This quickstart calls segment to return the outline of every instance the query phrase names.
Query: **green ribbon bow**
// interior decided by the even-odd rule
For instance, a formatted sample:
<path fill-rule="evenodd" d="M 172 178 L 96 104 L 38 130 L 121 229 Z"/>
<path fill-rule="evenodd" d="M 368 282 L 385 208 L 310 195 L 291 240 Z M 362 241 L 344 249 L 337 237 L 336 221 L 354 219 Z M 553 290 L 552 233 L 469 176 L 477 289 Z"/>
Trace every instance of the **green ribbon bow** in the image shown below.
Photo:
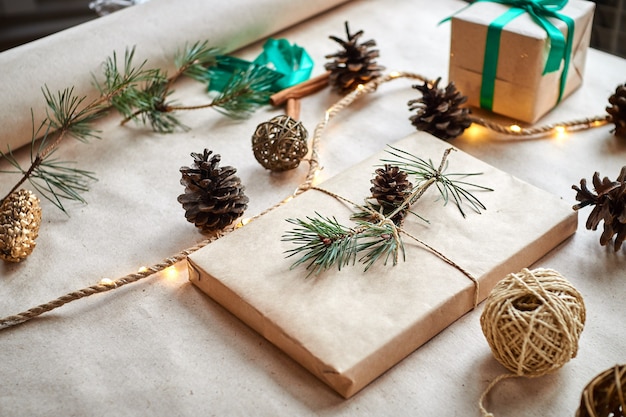
<path fill-rule="evenodd" d="M 503 27 L 520 15 L 528 13 L 534 21 L 546 31 L 550 44 L 548 57 L 542 74 L 558 71 L 563 60 L 564 67 L 561 75 L 557 103 L 561 101 L 567 79 L 572 49 L 575 24 L 573 19 L 558 12 L 567 4 L 567 0 L 479 0 L 475 2 L 492 2 L 512 6 L 509 10 L 498 17 L 488 26 L 481 89 L 480 106 L 492 111 L 494 95 L 501 34 Z M 564 22 L 567 26 L 567 38 L 561 32 L 548 18 L 555 18 Z"/>

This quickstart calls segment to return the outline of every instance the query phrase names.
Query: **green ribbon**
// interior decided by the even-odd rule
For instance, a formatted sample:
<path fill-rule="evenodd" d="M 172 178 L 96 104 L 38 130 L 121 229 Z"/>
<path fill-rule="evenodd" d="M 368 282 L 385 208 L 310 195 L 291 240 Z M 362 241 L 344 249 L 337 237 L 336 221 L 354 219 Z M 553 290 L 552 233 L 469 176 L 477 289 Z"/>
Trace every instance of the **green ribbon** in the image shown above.
<path fill-rule="evenodd" d="M 295 44 L 291 45 L 286 39 L 269 39 L 265 42 L 262 53 L 252 62 L 231 56 L 225 55 L 218 55 L 216 65 L 207 69 L 207 78 L 210 79 L 209 90 L 221 92 L 230 81 L 234 74 L 244 71 L 255 66 L 259 71 L 264 71 L 274 76 L 270 91 L 278 91 L 307 80 L 311 75 L 313 67 L 313 61 L 307 51 Z"/>
<path fill-rule="evenodd" d="M 265 43 L 263 47 L 263 51 L 253 62 L 258 65 L 265 66 L 274 70 L 283 76 L 275 83 L 279 90 L 280 90 L 305 81 L 310 77 L 313 67 L 313 61 L 309 54 L 301 47 L 295 44 L 291 45 L 287 39 L 274 39 L 270 38 Z"/>
<path fill-rule="evenodd" d="M 475 2 L 491 2 L 512 6 L 509 10 L 495 19 L 488 27 L 481 87 L 480 106 L 492 111 L 494 98 L 495 84 L 499 54 L 501 33 L 504 26 L 520 15 L 528 13 L 534 21 L 546 31 L 550 43 L 548 56 L 542 75 L 559 70 L 563 60 L 564 67 L 561 75 L 557 103 L 561 101 L 566 84 L 571 56 L 575 24 L 573 19 L 558 12 L 567 4 L 567 0 L 478 0 Z M 555 18 L 564 22 L 567 26 L 567 37 L 563 36 L 560 30 L 547 19 Z"/>
<path fill-rule="evenodd" d="M 233 56 L 225 55 L 218 55 L 216 61 L 215 65 L 207 69 L 206 76 L 209 81 L 208 88 L 209 91 L 213 91 L 222 92 L 227 85 L 228 85 L 235 74 L 243 72 L 258 65 L 251 62 Z M 281 74 L 267 67 L 262 66 L 258 67 L 258 71 L 263 71 L 268 73 L 268 77 L 273 76 L 275 80 L 281 79 Z M 278 91 L 278 89 L 274 87 L 275 81 L 274 81 L 271 87 L 271 91 Z"/>

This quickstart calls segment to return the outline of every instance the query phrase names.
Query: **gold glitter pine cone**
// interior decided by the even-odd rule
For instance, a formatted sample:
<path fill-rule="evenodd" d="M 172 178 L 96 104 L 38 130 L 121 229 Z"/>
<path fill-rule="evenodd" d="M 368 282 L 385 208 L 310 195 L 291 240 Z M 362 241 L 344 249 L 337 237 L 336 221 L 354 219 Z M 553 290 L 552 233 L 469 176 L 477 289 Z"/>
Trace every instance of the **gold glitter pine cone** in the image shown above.
<path fill-rule="evenodd" d="M 19 262 L 23 260 L 31 254 L 35 247 L 41 222 L 41 211 L 40 202 L 37 196 L 28 190 L 21 189 L 10 194 L 3 203 L 0 209 L 0 259 L 10 262 Z"/>

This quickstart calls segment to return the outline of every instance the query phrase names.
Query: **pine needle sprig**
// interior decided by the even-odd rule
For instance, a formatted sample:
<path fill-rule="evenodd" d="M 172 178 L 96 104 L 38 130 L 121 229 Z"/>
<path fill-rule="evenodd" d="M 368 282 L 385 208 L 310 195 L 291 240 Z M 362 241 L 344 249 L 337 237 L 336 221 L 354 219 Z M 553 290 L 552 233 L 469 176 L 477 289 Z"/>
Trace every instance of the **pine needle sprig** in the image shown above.
<path fill-rule="evenodd" d="M 48 87 L 44 86 L 42 90 L 47 105 L 46 114 L 46 119 L 38 131 L 34 136 L 36 137 L 43 127 L 46 125 L 46 136 L 55 131 L 60 132 L 59 137 L 69 134 L 81 142 L 87 142 L 93 138 L 98 138 L 97 132 L 93 128 L 91 124 L 101 116 L 100 110 L 102 105 L 97 101 L 81 108 L 87 96 L 78 97 L 74 94 L 74 88 L 67 88 L 54 94 L 50 91 Z M 39 148 L 43 151 L 43 147 Z"/>
<path fill-rule="evenodd" d="M 63 199 L 81 202 L 85 205 L 86 201 L 81 194 L 89 190 L 89 182 L 97 180 L 93 172 L 79 169 L 72 167 L 73 162 L 61 161 L 55 159 L 43 161 L 35 170 L 28 180 L 41 195 L 67 214 L 66 210 L 61 201 Z"/>
<path fill-rule="evenodd" d="M 364 233 L 360 234 L 359 245 L 356 250 L 359 252 L 365 251 L 366 253 L 358 260 L 366 265 L 364 271 L 366 271 L 375 263 L 380 259 L 384 259 L 383 264 L 387 265 L 390 257 L 394 266 L 398 263 L 400 252 L 404 261 L 406 257 L 405 251 L 402 239 L 399 237 L 397 229 L 393 222 L 389 221 L 384 221 L 377 224 L 362 221 L 358 221 L 360 228 Z"/>
<path fill-rule="evenodd" d="M 122 122 L 122 125 L 130 121 L 134 121 L 144 124 L 149 124 L 153 130 L 159 133 L 170 133 L 179 128 L 183 130 L 189 130 L 172 112 L 174 105 L 172 101 L 167 101 L 167 98 L 173 91 L 168 88 L 169 83 L 165 77 L 158 73 L 155 78 L 149 81 L 144 88 L 140 89 L 133 87 L 129 88 L 114 100 L 116 109 L 126 117 Z"/>
<path fill-rule="evenodd" d="M 144 88 L 130 87 L 114 101 L 115 107 L 125 116 L 122 125 L 132 120 L 143 123 L 150 123 L 153 129 L 161 133 L 172 133 L 176 128 L 188 129 L 178 119 L 174 112 L 212 108 L 232 119 L 246 119 L 259 107 L 268 103 L 270 96 L 274 93 L 273 86 L 275 82 L 281 75 L 264 67 L 254 65 L 245 70 L 234 72 L 220 93 L 209 102 L 204 104 L 190 106 L 180 105 L 167 101 L 167 97 L 173 92 L 171 88 L 173 80 L 184 74 L 208 84 L 210 80 L 206 67 L 216 64 L 218 49 L 214 48 L 208 48 L 206 43 L 191 45 L 177 60 L 180 70 L 171 78 L 167 79 L 165 74 L 156 73 L 154 79 L 148 82 Z"/>
<path fill-rule="evenodd" d="M 216 66 L 218 57 L 221 53 L 221 49 L 209 46 L 208 41 L 202 42 L 197 42 L 191 45 L 185 45 L 185 48 L 176 55 L 174 59 L 174 63 L 177 69 L 177 74 L 171 78 L 170 83 L 174 81 L 180 75 L 184 75 L 201 82 L 207 82 L 207 68 Z"/>
<path fill-rule="evenodd" d="M 361 231 L 343 226 L 334 218 L 325 217 L 316 212 L 316 217 L 307 216 L 307 220 L 295 219 L 287 219 L 288 222 L 294 224 L 295 228 L 289 231 L 283 236 L 282 241 L 292 242 L 300 246 L 286 251 L 288 257 L 302 255 L 291 267 L 292 269 L 302 264 L 307 264 L 305 269 L 310 270 L 309 275 L 320 273 L 336 264 L 340 271 L 342 267 L 356 262 L 356 257 L 359 250 L 358 241 L 358 236 Z"/>
<path fill-rule="evenodd" d="M 134 65 L 135 46 L 130 49 L 126 49 L 122 69 L 118 64 L 117 54 L 114 50 L 112 56 L 106 58 L 103 64 L 103 73 L 104 79 L 103 83 L 98 82 L 95 76 L 92 75 L 94 81 L 93 83 L 105 100 L 109 100 L 117 96 L 122 92 L 129 87 L 153 80 L 159 73 L 159 69 L 145 69 L 147 59 L 138 65 Z"/>
<path fill-rule="evenodd" d="M 66 214 L 68 214 L 61 200 L 71 200 L 86 203 L 80 193 L 88 191 L 90 182 L 96 180 L 93 172 L 79 169 L 72 167 L 73 162 L 61 161 L 55 158 L 51 158 L 57 148 L 51 150 L 42 157 L 42 152 L 35 149 L 35 140 L 31 144 L 31 164 L 28 170 L 23 169 L 10 148 L 6 153 L 0 151 L 0 155 L 16 169 L 12 170 L 4 170 L 0 172 L 16 174 L 22 174 L 22 180 L 12 191 L 7 194 L 6 198 L 26 180 L 44 197 Z M 47 135 L 41 141 L 39 147 L 45 146 Z"/>
<path fill-rule="evenodd" d="M 249 117 L 257 108 L 268 103 L 270 97 L 274 92 L 273 85 L 276 80 L 282 76 L 280 74 L 260 66 L 251 66 L 248 69 L 234 73 L 231 77 L 221 93 L 211 102 L 210 107 L 215 107 L 217 111 L 233 119 L 241 119 Z"/>
<path fill-rule="evenodd" d="M 463 208 L 464 203 L 468 203 L 475 212 L 479 213 L 486 208 L 482 202 L 467 189 L 468 187 L 483 191 L 494 191 L 490 188 L 460 179 L 464 178 L 482 175 L 482 173 L 446 173 L 448 166 L 447 156 L 454 148 L 448 148 L 445 156 L 437 168 L 431 160 L 425 160 L 393 146 L 389 146 L 388 153 L 398 159 L 382 159 L 383 163 L 396 164 L 410 175 L 414 176 L 416 180 L 415 189 L 427 181 L 433 180 L 446 206 L 451 199 L 464 218 L 466 214 Z M 417 193 L 411 197 L 409 203 L 412 204 L 422 195 Z"/>

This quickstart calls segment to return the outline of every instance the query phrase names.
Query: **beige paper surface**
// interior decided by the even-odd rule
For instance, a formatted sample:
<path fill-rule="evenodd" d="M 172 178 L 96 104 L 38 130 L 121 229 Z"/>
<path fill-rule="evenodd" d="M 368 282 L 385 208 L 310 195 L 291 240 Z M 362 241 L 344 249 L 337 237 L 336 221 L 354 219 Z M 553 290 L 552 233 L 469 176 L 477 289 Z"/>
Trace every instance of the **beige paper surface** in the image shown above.
<path fill-rule="evenodd" d="M 318 276 L 306 278 L 308 272 L 302 267 L 289 270 L 294 259 L 285 259 L 284 252 L 294 246 L 280 237 L 292 227 L 284 219 L 313 216 L 317 213 L 336 217 L 341 223 L 349 224 L 350 207 L 319 191 L 310 190 L 271 212 L 199 251 L 189 256 L 189 277 L 193 283 L 343 396 L 350 397 L 460 317 L 472 309 L 475 287 L 468 277 L 410 239 L 405 238 L 407 260 L 396 266 L 377 264 L 364 274 L 362 265 L 329 270 Z M 434 189 L 426 193 L 413 209 L 430 221 L 429 225 L 410 215 L 403 228 L 422 239 L 468 271 L 480 281 L 479 300 L 484 299 L 495 283 L 509 273 L 530 265 L 576 231 L 577 216 L 569 204 L 459 151 L 449 156 L 449 172 L 484 172 L 471 180 L 496 191 L 476 193 L 488 209 L 479 215 L 467 207 L 467 218 L 463 218 L 453 204 L 443 205 Z M 388 154 L 382 153 L 323 183 L 321 187 L 357 202 L 368 196 L 374 166 Z M 424 133 L 416 133 L 393 145 L 421 157 L 438 162 L 449 144 Z"/>
<path fill-rule="evenodd" d="M 548 45 L 546 32 L 525 13 L 511 21 L 502 29 L 493 107 L 494 112 L 525 122 L 534 123 L 553 108 L 557 102 L 562 70 L 542 75 L 547 56 Z M 453 17 L 451 25 L 451 37 L 449 77 L 468 98 L 468 103 L 476 107 L 480 107 L 480 94 L 487 29 L 490 23 L 506 11 L 508 7 L 500 4 L 487 2 L 479 2 Z M 587 1 L 572 0 L 559 12 L 575 20 L 575 28 L 571 59 L 563 98 L 567 97 L 580 86 L 583 78 L 593 19 L 594 3 Z M 562 20 L 550 19 L 566 36 L 568 27 Z"/>
<path fill-rule="evenodd" d="M 347 1 L 343 0 L 254 0 L 222 2 L 218 8 L 212 1 L 198 0 L 173 1 L 169 0 L 152 0 L 146 3 L 134 6 L 7 51 L 0 54 L 0 66 L 2 73 L 0 84 L 0 125 L 5 127 L 0 133 L 0 150 L 14 149 L 30 142 L 32 129 L 31 114 L 32 108 L 36 127 L 45 116 L 45 102 L 41 89 L 46 85 L 53 93 L 73 86 L 75 95 L 94 99 L 98 93 L 92 83 L 92 74 L 100 76 L 102 62 L 114 52 L 122 59 L 127 48 L 136 47 L 135 63 L 139 64 L 146 59 L 148 68 L 160 68 L 169 72 L 173 70 L 173 56 L 187 43 L 207 40 L 211 46 L 223 48 L 226 53 L 261 39 Z"/>

